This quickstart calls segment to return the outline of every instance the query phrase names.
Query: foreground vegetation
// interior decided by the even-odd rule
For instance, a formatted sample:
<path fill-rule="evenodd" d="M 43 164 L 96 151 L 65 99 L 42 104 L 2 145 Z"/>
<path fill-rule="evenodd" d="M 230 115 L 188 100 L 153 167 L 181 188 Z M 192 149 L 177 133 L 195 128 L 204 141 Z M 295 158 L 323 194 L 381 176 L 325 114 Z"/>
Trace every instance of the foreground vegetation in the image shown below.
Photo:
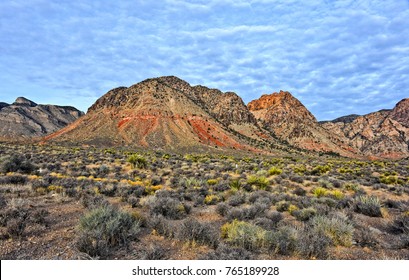
<path fill-rule="evenodd" d="M 0 259 L 245 259 L 409 259 L 409 160 L 391 161 L 363 161 L 327 156 L 304 158 L 289 157 L 285 158 L 195 154 L 178 155 L 172 154 L 111 149 L 0 145 Z"/>

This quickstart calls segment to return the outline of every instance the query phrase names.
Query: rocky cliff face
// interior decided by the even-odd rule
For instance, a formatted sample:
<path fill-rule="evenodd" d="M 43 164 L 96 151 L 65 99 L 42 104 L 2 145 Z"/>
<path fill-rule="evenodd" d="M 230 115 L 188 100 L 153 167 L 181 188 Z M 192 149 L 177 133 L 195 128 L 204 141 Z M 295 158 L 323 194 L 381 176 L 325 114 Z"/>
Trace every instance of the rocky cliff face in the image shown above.
<path fill-rule="evenodd" d="M 348 156 L 353 156 L 355 152 L 352 147 L 344 143 L 342 138 L 337 135 L 333 135 L 327 131 L 318 123 L 316 119 L 299 100 L 294 97 L 289 92 L 281 91 L 280 92 L 262 96 L 258 99 L 250 102 L 248 105 L 250 111 L 260 123 L 260 125 L 271 131 L 281 139 L 295 146 L 308 150 L 327 152 L 333 152 Z"/>
<path fill-rule="evenodd" d="M 352 122 L 343 122 L 341 118 L 330 122 L 323 123 L 323 127 L 335 134 L 345 138 L 350 144 L 368 157 L 392 158 L 392 159 L 405 157 L 409 156 L 409 99 L 404 99 L 397 104 L 393 110 L 383 110 L 355 118 Z"/>
<path fill-rule="evenodd" d="M 218 90 L 200 86 L 191 86 L 186 82 L 176 77 L 171 76 L 145 80 L 128 88 L 124 87 L 113 89 L 96 101 L 89 109 L 86 116 L 64 129 L 47 137 L 44 141 L 71 142 L 112 145 L 132 145 L 152 148 L 181 149 L 194 149 L 199 150 L 207 147 L 218 148 L 228 148 L 240 150 L 257 150 L 250 140 L 257 142 L 272 142 L 276 141 L 257 126 L 255 119 L 243 102 L 235 93 L 223 93 Z"/>
<path fill-rule="evenodd" d="M 68 107 L 51 105 L 39 105 L 23 97 L 19 97 L 13 104 L 1 103 L 0 106 L 0 140 L 20 140 L 43 136 L 56 131 L 71 123 L 83 115 L 82 112 L 72 107 Z"/>

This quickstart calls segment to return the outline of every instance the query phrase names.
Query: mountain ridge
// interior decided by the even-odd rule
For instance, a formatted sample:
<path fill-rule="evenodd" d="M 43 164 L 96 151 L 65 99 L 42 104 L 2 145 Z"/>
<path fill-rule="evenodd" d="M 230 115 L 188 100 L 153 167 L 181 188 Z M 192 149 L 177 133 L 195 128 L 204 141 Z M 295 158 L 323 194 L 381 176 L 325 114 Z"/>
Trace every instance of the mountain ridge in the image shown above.
<path fill-rule="evenodd" d="M 176 76 L 164 76 L 144 80 L 128 87 L 118 87 L 110 90 L 96 101 L 81 118 L 77 117 L 71 122 L 65 122 L 61 129 L 45 136 L 41 142 L 101 145 L 133 146 L 152 149 L 191 150 L 204 151 L 218 149 L 240 150 L 259 153 L 319 153 L 338 154 L 342 156 L 362 158 L 399 158 L 409 156 L 409 99 L 403 99 L 392 109 L 387 109 L 365 115 L 348 115 L 329 121 L 318 122 L 314 115 L 296 98 L 289 91 L 281 91 L 263 95 L 247 104 L 235 92 L 226 92 L 200 85 L 193 86 Z M 13 104 L 0 103 L 0 109 L 3 113 L 12 108 L 39 108 L 43 111 L 53 111 L 53 105 L 38 105 L 34 102 L 19 96 Z M 59 106 L 59 110 L 71 110 L 76 108 L 68 106 Z M 30 122 L 29 115 L 25 115 L 25 121 Z M 46 134 L 42 127 L 42 137 Z"/>
<path fill-rule="evenodd" d="M 45 105 L 36 103 L 24 97 L 18 97 L 12 104 L 4 103 L 5 102 L 0 103 L 0 140 L 5 141 L 14 141 L 31 139 L 37 137 L 41 137 L 45 135 L 56 131 L 64 127 L 70 123 L 81 117 L 84 113 L 71 106 Z"/>

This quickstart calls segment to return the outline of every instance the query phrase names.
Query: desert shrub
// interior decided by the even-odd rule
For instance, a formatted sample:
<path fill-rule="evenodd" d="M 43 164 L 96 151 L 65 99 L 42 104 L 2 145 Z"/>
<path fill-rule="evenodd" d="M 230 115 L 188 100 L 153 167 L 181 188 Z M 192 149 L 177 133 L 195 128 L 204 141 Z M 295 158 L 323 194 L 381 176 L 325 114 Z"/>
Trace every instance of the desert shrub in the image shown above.
<path fill-rule="evenodd" d="M 317 210 L 311 207 L 307 208 L 306 208 L 299 210 L 294 211 L 292 214 L 298 220 L 303 221 L 307 221 L 316 215 L 317 211 Z"/>
<path fill-rule="evenodd" d="M 278 175 L 282 174 L 283 171 L 281 171 L 283 170 L 277 167 L 272 167 L 268 170 L 268 174 L 271 176 L 272 175 Z"/>
<path fill-rule="evenodd" d="M 246 209 L 244 208 L 240 208 L 236 207 L 231 209 L 227 212 L 227 218 L 229 221 L 236 220 L 245 220 L 246 218 Z"/>
<path fill-rule="evenodd" d="M 349 191 L 353 191 L 355 192 L 359 191 L 360 188 L 358 184 L 354 183 L 346 183 L 344 186 L 345 189 Z"/>
<path fill-rule="evenodd" d="M 323 232 L 317 231 L 312 227 L 307 226 L 303 228 L 299 234 L 299 238 L 296 243 L 295 250 L 297 254 L 304 258 L 313 259 L 328 259 L 328 248 L 332 243 L 331 239 Z"/>
<path fill-rule="evenodd" d="M 264 204 L 260 203 L 256 203 L 247 208 L 245 208 L 245 219 L 250 220 L 252 220 L 257 217 L 263 216 L 264 212 L 269 208 L 269 205 Z"/>
<path fill-rule="evenodd" d="M 333 185 L 331 181 L 323 179 L 320 179 L 318 182 L 321 187 L 326 189 L 330 189 L 333 188 Z"/>
<path fill-rule="evenodd" d="M 267 199 L 271 201 L 270 197 L 270 193 L 264 190 L 258 190 L 252 193 L 248 196 L 248 200 L 250 203 L 254 203 L 260 199 Z"/>
<path fill-rule="evenodd" d="M 91 256 L 105 258 L 110 254 L 110 250 L 119 246 L 126 245 L 131 241 L 135 239 L 137 234 L 140 230 L 139 225 L 132 216 L 131 214 L 122 211 L 110 206 L 103 206 L 94 209 L 80 218 L 78 229 L 78 237 L 76 241 L 76 245 L 79 251 L 86 253 Z"/>
<path fill-rule="evenodd" d="M 292 215 L 294 214 L 294 212 L 299 210 L 299 209 L 296 205 L 292 204 L 290 204 L 288 208 L 288 212 Z"/>
<path fill-rule="evenodd" d="M 262 176 L 260 177 L 253 175 L 248 178 L 247 183 L 253 186 L 255 186 L 259 189 L 262 190 L 266 190 L 269 185 L 269 183 L 266 177 Z"/>
<path fill-rule="evenodd" d="M 150 178 L 150 182 L 152 186 L 156 186 L 161 184 L 162 182 L 162 178 L 159 176 L 153 176 Z"/>
<path fill-rule="evenodd" d="M 315 231 L 321 234 L 325 235 L 331 239 L 334 245 L 339 245 L 348 247 L 352 245 L 352 239 L 354 231 L 353 227 L 346 219 L 336 216 L 330 218 L 330 217 L 318 215 L 311 219 L 311 224 Z"/>
<path fill-rule="evenodd" d="M 214 226 L 210 224 L 206 223 L 201 223 L 195 219 L 191 218 L 187 218 L 189 219 L 184 220 L 178 229 L 177 236 L 179 240 L 192 242 L 203 245 L 207 245 L 213 248 L 217 247 L 219 240 L 219 235 Z"/>
<path fill-rule="evenodd" d="M 396 175 L 381 175 L 379 179 L 379 180 L 381 183 L 389 185 L 390 184 L 397 184 L 399 183 L 398 176 Z"/>
<path fill-rule="evenodd" d="M 143 169 L 147 167 L 147 160 L 142 156 L 137 154 L 133 154 L 128 157 L 127 161 L 131 164 L 132 168 L 134 168 L 138 167 L 139 169 Z"/>
<path fill-rule="evenodd" d="M 376 247 L 378 243 L 373 233 L 365 227 L 360 226 L 356 228 L 355 227 L 354 236 L 354 240 L 356 244 L 362 247 L 374 248 Z"/>
<path fill-rule="evenodd" d="M 265 217 L 259 217 L 261 218 L 257 218 L 254 220 L 254 224 L 261 227 L 266 230 L 272 230 L 276 229 L 277 223 L 270 219 Z"/>
<path fill-rule="evenodd" d="M 31 187 L 34 192 L 38 191 L 37 190 L 37 189 L 42 188 L 46 189 L 49 185 L 50 187 L 50 183 L 43 179 L 37 179 L 39 180 L 35 180 L 31 182 Z"/>
<path fill-rule="evenodd" d="M 110 184 L 108 185 L 103 185 L 100 190 L 100 193 L 104 195 L 109 197 L 113 197 L 116 196 L 116 195 L 118 188 L 117 184 Z M 144 190 L 144 188 L 139 186 L 138 185 L 135 189 L 143 188 L 143 192 Z M 136 190 L 134 190 L 133 193 L 134 195 L 136 192 Z"/>
<path fill-rule="evenodd" d="M 164 260 L 168 259 L 167 256 L 167 250 L 160 246 L 156 245 L 152 244 L 154 245 L 150 245 L 150 247 L 142 251 L 139 255 L 139 259 L 144 260 Z"/>
<path fill-rule="evenodd" d="M 7 184 L 22 185 L 26 183 L 28 181 L 26 176 L 22 175 L 12 175 L 8 176 L 4 176 L 0 177 L 0 184 Z"/>
<path fill-rule="evenodd" d="M 206 260 L 249 260 L 253 259 L 253 257 L 251 253 L 243 248 L 237 247 L 230 247 L 224 244 L 219 245 L 217 249 L 213 251 L 203 255 L 199 256 L 199 259 Z"/>
<path fill-rule="evenodd" d="M 212 194 L 210 194 L 206 196 L 204 200 L 204 203 L 208 205 L 213 205 L 217 204 L 220 200 L 219 196 Z"/>
<path fill-rule="evenodd" d="M 403 214 L 404 215 L 400 215 L 394 219 L 391 223 L 389 227 L 391 232 L 394 234 L 400 234 L 402 233 L 409 234 L 409 215 Z"/>
<path fill-rule="evenodd" d="M 225 217 L 229 212 L 231 208 L 227 203 L 221 202 L 223 203 L 219 203 L 216 207 L 216 213 L 217 213 L 222 216 Z"/>
<path fill-rule="evenodd" d="M 343 199 L 345 196 L 343 192 L 342 191 L 335 189 L 337 190 L 333 190 L 328 193 L 330 197 L 334 199 L 339 200 Z"/>
<path fill-rule="evenodd" d="M 140 199 L 138 197 L 131 195 L 133 196 L 128 197 L 128 200 L 127 201 L 131 206 L 133 208 L 137 207 L 139 203 Z"/>
<path fill-rule="evenodd" d="M 306 190 L 300 187 L 297 187 L 297 188 L 293 190 L 293 194 L 300 196 L 305 196 L 306 194 Z"/>
<path fill-rule="evenodd" d="M 334 188 L 342 188 L 343 184 L 341 181 L 335 179 L 331 179 L 330 181 L 332 184 Z"/>
<path fill-rule="evenodd" d="M 317 187 L 313 189 L 312 188 L 312 193 L 315 197 L 319 198 L 325 196 L 327 194 L 328 190 L 322 187 Z"/>
<path fill-rule="evenodd" d="M 209 186 L 213 186 L 217 184 L 218 182 L 218 180 L 216 179 L 209 179 L 208 178 L 207 183 Z"/>
<path fill-rule="evenodd" d="M 224 224 L 221 229 L 221 237 L 230 243 L 234 245 L 239 246 L 248 250 L 254 250 L 263 246 L 266 231 L 260 227 L 243 221 L 234 220 L 230 223 Z"/>
<path fill-rule="evenodd" d="M 358 196 L 355 201 L 355 211 L 362 214 L 372 217 L 382 217 L 381 204 L 378 198 L 374 196 Z"/>
<path fill-rule="evenodd" d="M 45 218 L 48 214 L 48 211 L 41 209 L 31 209 L 27 201 L 19 198 L 20 199 L 12 199 L 4 208 L 0 213 L 0 226 L 6 227 L 6 232 L 10 237 L 15 238 L 19 238 L 23 236 L 26 228 L 32 223 L 39 224 L 46 224 Z"/>
<path fill-rule="evenodd" d="M 352 198 L 348 197 L 345 197 L 341 199 L 337 202 L 336 208 L 341 209 L 349 208 L 353 206 L 354 204 L 354 200 Z"/>
<path fill-rule="evenodd" d="M 294 174 L 295 173 L 300 174 L 300 175 L 304 174 L 307 170 L 305 166 L 303 165 L 297 165 L 293 167 Z"/>
<path fill-rule="evenodd" d="M 288 226 L 281 226 L 275 231 L 266 231 L 264 239 L 264 245 L 268 250 L 272 251 L 277 254 L 288 255 L 295 251 L 298 235 L 298 231 L 294 227 Z"/>
<path fill-rule="evenodd" d="M 11 172 L 19 172 L 27 174 L 29 174 L 35 171 L 37 167 L 30 163 L 28 159 L 21 155 L 16 154 L 11 156 L 4 159 L 0 165 L 0 172 L 6 173 Z"/>
<path fill-rule="evenodd" d="M 17 218 L 12 218 L 8 220 L 6 226 L 6 230 L 8 235 L 14 238 L 22 236 L 27 225 L 27 220 L 23 218 L 19 217 Z"/>
<path fill-rule="evenodd" d="M 281 220 L 285 219 L 284 218 L 283 214 L 277 211 L 268 211 L 265 215 L 265 217 L 272 221 L 276 226 Z"/>
<path fill-rule="evenodd" d="M 302 184 L 304 182 L 304 178 L 300 176 L 294 175 L 293 175 L 289 177 L 290 180 L 297 183 Z"/>
<path fill-rule="evenodd" d="M 90 209 L 98 208 L 102 206 L 106 206 L 110 203 L 101 195 L 97 195 L 84 193 L 81 198 L 80 201 L 83 207 Z"/>
<path fill-rule="evenodd" d="M 234 191 L 239 191 L 242 187 L 241 181 L 237 179 L 236 180 L 232 180 L 229 184 L 230 188 Z"/>
<path fill-rule="evenodd" d="M 153 215 L 161 215 L 167 218 L 172 219 L 182 219 L 187 216 L 187 215 L 190 211 L 190 208 L 185 204 L 174 198 L 166 197 L 156 197 L 149 206 L 150 208 L 150 213 Z"/>
<path fill-rule="evenodd" d="M 288 210 L 290 206 L 290 202 L 286 201 L 280 201 L 276 203 L 276 207 L 277 211 L 282 212 L 284 212 Z"/>
<path fill-rule="evenodd" d="M 321 166 L 322 165 L 317 165 L 319 166 L 314 167 L 312 171 L 311 172 L 312 175 L 321 175 L 327 173 L 331 170 L 331 167 L 327 165 Z"/>
<path fill-rule="evenodd" d="M 238 206 L 243 204 L 244 202 L 245 204 L 245 198 L 246 198 L 245 194 L 241 193 L 236 193 L 236 194 L 230 197 L 229 198 L 227 201 L 228 204 L 232 206 Z"/>
<path fill-rule="evenodd" d="M 165 237 L 172 238 L 176 235 L 177 228 L 176 227 L 173 223 L 162 216 L 155 216 L 150 218 L 148 222 L 148 226 L 151 228 L 158 234 Z"/>
<path fill-rule="evenodd" d="M 33 211 L 32 212 L 30 216 L 30 221 L 36 224 L 41 224 L 45 225 L 47 224 L 47 220 L 46 219 L 49 214 L 49 211 L 45 209 L 37 209 Z"/>

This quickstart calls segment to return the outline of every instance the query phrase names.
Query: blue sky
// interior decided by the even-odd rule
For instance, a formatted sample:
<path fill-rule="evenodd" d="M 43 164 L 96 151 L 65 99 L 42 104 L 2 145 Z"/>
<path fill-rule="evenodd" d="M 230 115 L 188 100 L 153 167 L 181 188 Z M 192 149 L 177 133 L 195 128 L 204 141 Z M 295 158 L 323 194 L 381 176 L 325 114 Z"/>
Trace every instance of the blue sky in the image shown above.
<path fill-rule="evenodd" d="M 332 119 L 343 115 L 355 113 L 362 114 L 385 108 L 391 108 L 403 98 L 409 97 L 409 1 L 348 0 L 340 1 L 248 0 L 209 0 L 205 1 L 171 0 L 158 1 L 32 0 L 1 0 L 0 5 L 0 101 L 13 102 L 17 96 L 24 96 L 38 103 L 72 105 L 84 111 L 109 90 L 118 86 L 129 86 L 148 78 L 174 74 L 193 85 L 199 84 L 225 91 L 235 91 L 247 103 L 263 94 L 283 90 L 291 91 L 319 120 Z"/>

